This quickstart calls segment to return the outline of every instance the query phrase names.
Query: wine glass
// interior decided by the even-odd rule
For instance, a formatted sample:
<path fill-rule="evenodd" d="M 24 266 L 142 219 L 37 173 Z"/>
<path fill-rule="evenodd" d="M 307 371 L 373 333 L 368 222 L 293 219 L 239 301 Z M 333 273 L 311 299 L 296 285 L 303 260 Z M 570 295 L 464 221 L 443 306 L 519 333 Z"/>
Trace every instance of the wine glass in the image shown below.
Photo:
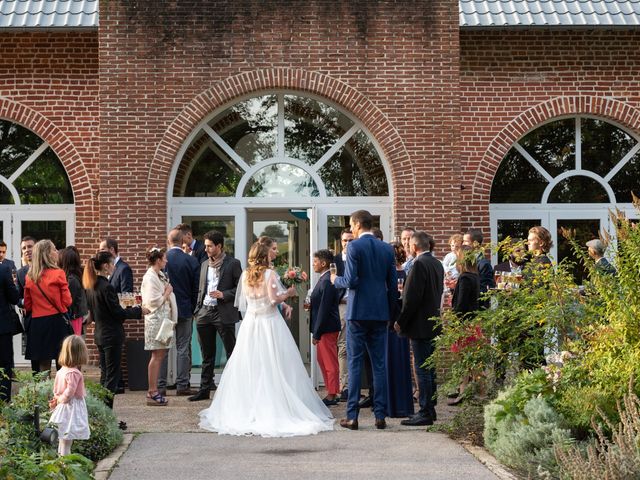
<path fill-rule="evenodd" d="M 336 263 L 330 263 L 329 268 L 330 274 L 333 275 L 337 275 L 337 267 Z"/>

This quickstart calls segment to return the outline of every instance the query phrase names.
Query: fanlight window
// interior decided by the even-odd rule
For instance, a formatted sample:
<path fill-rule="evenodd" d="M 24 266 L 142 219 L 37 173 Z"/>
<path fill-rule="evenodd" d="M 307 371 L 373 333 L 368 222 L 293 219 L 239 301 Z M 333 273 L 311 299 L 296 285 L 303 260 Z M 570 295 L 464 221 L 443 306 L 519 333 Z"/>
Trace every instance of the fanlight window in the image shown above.
<path fill-rule="evenodd" d="M 387 196 L 389 192 L 385 170 L 374 144 L 362 128 L 349 117 L 336 108 L 315 99 L 292 94 L 277 93 L 254 97 L 234 104 L 203 125 L 183 154 L 174 186 L 174 197 L 281 197 L 358 196 Z"/>
<path fill-rule="evenodd" d="M 491 204 L 519 203 L 628 203 L 632 201 L 632 192 L 640 196 L 640 145 L 638 139 L 616 126 L 603 120 L 586 117 L 576 117 L 553 121 L 541 126 L 530 132 L 517 142 L 508 152 L 500 165 L 493 182 L 491 193 Z"/>
<path fill-rule="evenodd" d="M 18 205 L 23 204 L 73 204 L 73 195 L 71 185 L 64 168 L 56 154 L 49 145 L 33 132 L 15 123 L 0 119 L 0 204 Z"/>

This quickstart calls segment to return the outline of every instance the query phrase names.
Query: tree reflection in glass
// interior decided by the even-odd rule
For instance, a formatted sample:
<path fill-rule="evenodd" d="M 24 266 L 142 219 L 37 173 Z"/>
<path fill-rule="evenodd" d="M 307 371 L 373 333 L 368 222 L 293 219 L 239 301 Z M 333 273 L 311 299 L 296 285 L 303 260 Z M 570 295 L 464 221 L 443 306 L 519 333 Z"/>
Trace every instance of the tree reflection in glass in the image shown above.
<path fill-rule="evenodd" d="M 522 147 L 548 172 L 554 177 L 564 172 L 575 168 L 575 118 L 569 118 L 551 122 L 543 125 L 537 128 L 523 137 L 519 142 Z"/>
<path fill-rule="evenodd" d="M 318 187 L 309 174 L 300 168 L 290 164 L 281 163 L 269 165 L 258 171 L 251 179 L 248 183 L 244 191 L 244 196 L 249 197 L 315 197 L 319 195 Z"/>
<path fill-rule="evenodd" d="M 19 167 L 24 163 L 44 141 L 34 133 L 27 129 L 15 123 L 5 120 L 0 120 L 0 174 L 8 178 Z"/>
<path fill-rule="evenodd" d="M 542 175 L 513 147 L 507 154 L 501 163 L 495 176 L 492 186 L 490 198 L 491 203 L 539 203 L 546 187 L 548 183 Z"/>
<path fill-rule="evenodd" d="M 74 203 L 72 187 L 63 166 L 58 158 L 51 148 L 47 148 L 14 182 L 22 204 L 70 204 Z"/>
<path fill-rule="evenodd" d="M 628 134 L 616 126 L 599 119 L 587 118 L 581 118 L 581 142 L 582 168 L 590 170 L 604 177 L 631 149 L 637 142 Z"/>

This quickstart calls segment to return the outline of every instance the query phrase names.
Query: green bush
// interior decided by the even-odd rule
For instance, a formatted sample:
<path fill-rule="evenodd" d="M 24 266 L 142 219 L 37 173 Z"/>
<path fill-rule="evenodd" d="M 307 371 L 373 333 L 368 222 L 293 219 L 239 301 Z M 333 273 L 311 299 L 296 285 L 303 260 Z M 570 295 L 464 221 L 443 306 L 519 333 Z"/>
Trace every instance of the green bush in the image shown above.
<path fill-rule="evenodd" d="M 88 479 L 93 468 L 93 461 L 99 461 L 113 451 L 122 441 L 122 432 L 118 427 L 118 422 L 114 414 L 102 400 L 110 394 L 101 387 L 88 381 L 86 399 L 91 435 L 90 439 L 74 441 L 71 455 L 58 459 L 56 451 L 57 445 L 52 446 L 44 443 L 35 435 L 32 417 L 36 404 L 40 409 L 40 428 L 46 426 L 51 413 L 47 403 L 52 394 L 52 380 L 20 372 L 16 375 L 22 386 L 14 397 L 10 405 L 3 405 L 0 414 L 0 478 L 14 478 L 18 479 L 51 478 Z"/>
<path fill-rule="evenodd" d="M 512 397 L 517 395 L 517 389 L 512 387 L 499 394 L 496 400 L 485 407 L 485 419 L 484 439 L 485 445 L 499 461 L 528 478 L 558 478 L 558 467 L 555 457 L 555 447 L 572 445 L 573 441 L 570 430 L 564 418 L 556 412 L 543 396 L 535 396 L 526 401 L 520 414 L 505 411 L 505 405 L 516 405 L 518 401 L 512 401 Z"/>

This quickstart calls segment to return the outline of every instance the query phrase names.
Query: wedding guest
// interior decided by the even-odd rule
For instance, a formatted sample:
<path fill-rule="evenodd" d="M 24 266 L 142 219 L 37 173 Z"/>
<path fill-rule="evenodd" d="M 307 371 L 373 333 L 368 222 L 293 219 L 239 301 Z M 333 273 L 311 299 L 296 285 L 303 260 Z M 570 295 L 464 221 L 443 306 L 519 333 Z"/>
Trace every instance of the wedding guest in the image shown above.
<path fill-rule="evenodd" d="M 341 325 L 341 330 L 338 339 L 338 358 L 340 373 L 340 401 L 346 402 L 348 397 L 348 370 L 346 340 L 346 315 L 348 295 L 348 291 L 346 288 L 340 300 L 339 310 Z M 336 263 L 337 273 L 341 277 L 344 273 L 344 267 L 346 262 L 348 245 L 354 238 L 353 234 L 349 228 L 344 228 L 341 233 L 341 243 L 342 251 L 334 257 L 334 262 Z"/>
<path fill-rule="evenodd" d="M 588 255 L 594 260 L 595 264 L 596 270 L 602 273 L 615 276 L 617 272 L 615 268 L 604 256 L 606 249 L 605 243 L 598 239 L 594 239 L 585 243 L 588 248 Z"/>
<path fill-rule="evenodd" d="M 521 273 L 527 261 L 526 250 L 521 239 L 515 238 L 510 243 L 511 252 L 509 253 L 508 258 L 494 267 L 494 272 L 506 272 Z"/>
<path fill-rule="evenodd" d="M 25 333 L 22 334 L 22 351 L 23 355 L 26 355 L 26 345 L 31 318 L 24 309 L 24 289 L 26 281 L 26 277 L 32 262 L 33 248 L 37 240 L 29 235 L 22 238 L 20 245 L 21 253 L 21 267 L 17 270 L 16 275 L 17 284 L 19 295 L 18 304 L 22 317 Z M 39 372 L 39 362 L 36 360 L 31 360 L 31 367 L 33 372 Z"/>
<path fill-rule="evenodd" d="M 224 251 L 224 237 L 220 232 L 210 231 L 204 234 L 205 250 L 209 260 L 201 264 L 200 271 L 199 284 L 195 314 L 196 328 L 202 356 L 202 369 L 200 390 L 195 394 L 189 397 L 189 401 L 197 401 L 209 399 L 211 390 L 215 390 L 215 376 L 216 338 L 219 334 L 224 346 L 227 359 L 231 357 L 236 343 L 235 328 L 240 318 L 238 310 L 234 304 L 237 286 L 243 271 L 239 261 Z"/>
<path fill-rule="evenodd" d="M 149 311 L 144 317 L 145 350 L 152 351 L 148 366 L 148 391 L 146 397 L 147 406 L 166 406 L 168 402 L 164 395 L 158 391 L 158 378 L 162 362 L 166 355 L 167 351 L 174 343 L 174 335 L 171 336 L 168 342 L 157 338 L 163 324 L 168 321 L 175 325 L 178 319 L 177 307 L 172 287 L 163 271 L 167 264 L 166 250 L 155 247 L 146 252 L 149 267 L 143 278 L 141 287 L 142 301 L 142 306 Z"/>
<path fill-rule="evenodd" d="M 531 257 L 532 266 L 551 265 L 551 261 L 548 254 L 553 245 L 551 234 L 545 227 L 539 226 L 535 226 L 529 229 L 527 240 L 527 247 Z"/>
<path fill-rule="evenodd" d="M 495 288 L 496 287 L 493 268 L 490 261 L 485 256 L 482 250 L 483 248 L 483 236 L 481 231 L 477 229 L 470 229 L 463 235 L 463 244 L 478 250 L 477 257 L 477 265 L 480 282 L 480 289 L 481 295 L 485 293 L 491 288 Z M 489 306 L 489 299 L 480 300 L 480 307 L 486 310 Z"/>
<path fill-rule="evenodd" d="M 387 339 L 387 349 L 386 353 L 388 393 L 388 416 L 394 418 L 409 417 L 414 414 L 413 387 L 409 339 L 404 336 L 399 336 L 395 330 L 394 325 L 402 308 L 402 296 L 406 274 L 402 266 L 406 260 L 406 256 L 403 245 L 398 241 L 392 244 L 394 251 L 400 298 L 398 299 L 392 321 L 389 322 L 389 329 Z"/>
<path fill-rule="evenodd" d="M 89 309 L 92 319 L 95 324 L 94 339 L 99 352 L 101 374 L 100 379 L 100 384 L 113 394 L 117 394 L 120 375 L 120 370 L 122 347 L 125 338 L 123 322 L 128 319 L 141 319 L 143 314 L 150 313 L 146 308 L 136 307 L 121 308 L 115 289 L 108 279 L 115 269 L 113 255 L 108 251 L 101 251 L 86 261 L 83 276 L 83 285 L 86 290 Z M 109 407 L 113 408 L 113 396 L 105 401 Z"/>
<path fill-rule="evenodd" d="M 2 240 L 0 240 L 0 265 L 10 266 L 9 267 L 11 271 L 15 271 L 16 269 L 15 263 L 10 259 L 6 258 L 7 252 L 7 243 Z"/>
<path fill-rule="evenodd" d="M 347 261 L 344 276 L 332 276 L 331 281 L 337 288 L 351 288 L 347 312 L 348 335 L 347 340 L 350 385 L 346 417 L 340 420 L 340 426 L 354 431 L 358 429 L 360 378 L 363 357 L 365 350 L 369 352 L 372 364 L 375 390 L 373 401 L 376 428 L 382 429 L 386 428 L 387 385 L 385 367 L 385 359 L 387 324 L 394 309 L 398 295 L 397 288 L 397 277 L 394 265 L 394 255 L 391 247 L 373 236 L 372 229 L 373 218 L 369 211 L 360 210 L 353 213 L 350 218 L 350 227 L 357 239 L 351 242 L 347 254 Z"/>
<path fill-rule="evenodd" d="M 472 319 L 475 313 L 479 308 L 480 286 L 480 282 L 477 265 L 477 257 L 471 247 L 464 245 L 459 252 L 457 266 L 460 274 L 457 281 L 452 300 L 452 309 L 458 315 L 468 320 Z M 464 378 L 458 388 L 458 396 L 447 401 L 448 405 L 457 405 L 462 401 L 464 392 L 470 380 L 469 378 Z"/>
<path fill-rule="evenodd" d="M 65 272 L 71 295 L 72 303 L 69 309 L 73 331 L 75 335 L 82 335 L 83 325 L 84 320 L 88 312 L 87 300 L 85 291 L 82 285 L 82 269 L 80 256 L 75 246 L 69 246 L 59 252 L 58 266 Z"/>
<path fill-rule="evenodd" d="M 102 252 L 110 252 L 114 259 L 114 270 L 109 279 L 110 284 L 113 286 L 116 294 L 121 293 L 132 293 L 134 282 L 132 268 L 119 256 L 118 249 L 118 242 L 112 238 L 107 238 L 100 243 L 99 250 Z"/>
<path fill-rule="evenodd" d="M 404 268 L 406 274 L 408 274 L 410 270 L 413 263 L 414 257 L 411 251 L 410 241 L 416 231 L 413 227 L 406 226 L 402 229 L 401 234 L 401 242 L 404 248 L 407 258 L 403 265 L 403 270 Z"/>
<path fill-rule="evenodd" d="M 337 341 L 341 326 L 338 306 L 342 292 L 330 282 L 329 265 L 333 262 L 334 256 L 330 250 L 320 250 L 314 253 L 313 264 L 314 273 L 319 274 L 319 278 L 311 294 L 310 329 L 312 336 L 312 342 L 317 348 L 317 360 L 323 375 L 325 386 L 327 390 L 327 395 L 323 400 L 324 404 L 328 406 L 337 405 L 340 391 L 339 378 L 339 368 L 337 350 Z"/>
<path fill-rule="evenodd" d="M 463 235 L 459 234 L 455 234 L 449 237 L 448 243 L 450 247 L 450 252 L 446 254 L 442 262 L 445 273 L 445 278 L 448 279 L 454 280 L 458 277 L 457 262 L 456 250 L 462 246 L 463 242 Z"/>
<path fill-rule="evenodd" d="M 33 361 L 37 361 L 37 371 L 50 372 L 52 358 L 57 361 L 63 339 L 70 334 L 69 327 L 64 315 L 72 304 L 72 300 L 67 280 L 64 271 L 57 267 L 58 257 L 58 251 L 51 240 L 41 240 L 34 245 L 33 251 L 32 264 L 26 276 L 24 295 L 24 307 L 31 319 L 27 338 L 26 353 L 26 358 Z"/>
<path fill-rule="evenodd" d="M 182 233 L 183 248 L 186 253 L 196 258 L 199 264 L 207 260 L 207 255 L 203 241 L 193 238 L 193 231 L 191 225 L 184 223 L 180 223 L 173 229 L 178 230 Z"/>
<path fill-rule="evenodd" d="M 394 327 L 397 332 L 410 338 L 413 351 L 419 386 L 419 411 L 408 419 L 402 420 L 400 424 L 411 426 L 432 425 L 437 417 L 435 408 L 437 395 L 435 367 L 422 367 L 433 353 L 435 348 L 435 337 L 440 333 L 439 328 L 433 318 L 440 315 L 440 308 L 444 278 L 444 269 L 440 261 L 435 258 L 432 253 L 435 243 L 434 238 L 424 232 L 416 232 L 411 239 L 412 248 L 416 253 L 415 261 L 409 273 L 403 289 L 402 309 Z"/>
<path fill-rule="evenodd" d="M 166 253 L 167 260 L 166 271 L 175 296 L 178 309 L 178 322 L 175 329 L 176 361 L 176 396 L 189 396 L 197 393 L 190 388 L 190 378 L 192 361 L 191 356 L 191 344 L 193 329 L 193 315 L 197 302 L 198 284 L 200 272 L 200 265 L 195 257 L 182 252 L 183 235 L 179 230 L 173 229 L 168 233 L 167 242 L 168 249 Z M 161 363 L 158 381 L 158 390 L 162 395 L 166 394 L 167 384 L 168 362 L 166 355 Z"/>
<path fill-rule="evenodd" d="M 11 311 L 18 302 L 19 297 L 18 290 L 12 279 L 11 269 L 9 265 L 3 264 L 0 267 L 0 369 L 2 372 L 0 375 L 0 401 L 10 402 L 11 398 L 11 378 L 13 377 L 14 357 L 13 344 L 14 326 L 12 322 Z"/>

